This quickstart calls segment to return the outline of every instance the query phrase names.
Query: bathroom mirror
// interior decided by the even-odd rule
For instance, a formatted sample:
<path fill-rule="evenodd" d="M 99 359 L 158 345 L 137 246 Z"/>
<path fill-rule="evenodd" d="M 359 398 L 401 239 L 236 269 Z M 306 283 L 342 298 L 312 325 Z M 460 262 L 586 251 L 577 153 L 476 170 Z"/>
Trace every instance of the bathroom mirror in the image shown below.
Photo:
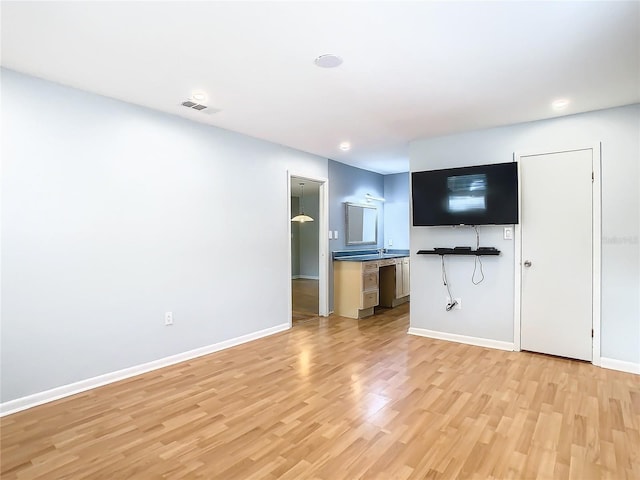
<path fill-rule="evenodd" d="M 346 203 L 346 245 L 362 245 L 377 244 L 377 210 L 376 206 L 351 203 Z"/>

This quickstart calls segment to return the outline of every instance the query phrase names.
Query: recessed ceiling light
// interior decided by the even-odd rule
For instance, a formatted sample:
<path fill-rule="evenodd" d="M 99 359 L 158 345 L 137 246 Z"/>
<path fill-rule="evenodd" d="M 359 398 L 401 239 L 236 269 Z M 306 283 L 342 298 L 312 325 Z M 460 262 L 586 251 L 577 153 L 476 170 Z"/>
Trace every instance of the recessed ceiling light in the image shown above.
<path fill-rule="evenodd" d="M 566 108 L 569 104 L 570 103 L 568 99 L 558 99 L 552 102 L 552 108 L 555 110 L 562 110 Z"/>
<path fill-rule="evenodd" d="M 192 94 L 191 98 L 195 101 L 199 103 L 203 103 L 207 101 L 207 96 L 205 92 L 201 91 L 193 91 Z"/>
<path fill-rule="evenodd" d="M 333 54 L 325 54 L 317 57 L 314 62 L 318 67 L 325 68 L 334 68 L 342 64 L 343 61 L 341 57 Z"/>
<path fill-rule="evenodd" d="M 339 144 L 339 149 L 343 151 L 348 151 L 351 149 L 351 145 L 349 142 L 345 141 Z"/>

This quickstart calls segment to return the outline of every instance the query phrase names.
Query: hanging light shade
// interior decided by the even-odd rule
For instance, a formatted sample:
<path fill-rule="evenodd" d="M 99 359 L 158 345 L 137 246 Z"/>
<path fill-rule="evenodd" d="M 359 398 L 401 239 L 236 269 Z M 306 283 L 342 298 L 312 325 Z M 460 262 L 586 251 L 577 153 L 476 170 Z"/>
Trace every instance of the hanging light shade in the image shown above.
<path fill-rule="evenodd" d="M 297 215 L 292 218 L 291 221 L 296 222 L 302 223 L 307 222 L 311 222 L 315 220 L 313 218 L 309 216 L 304 214 L 304 183 L 300 183 L 301 191 L 300 214 Z"/>

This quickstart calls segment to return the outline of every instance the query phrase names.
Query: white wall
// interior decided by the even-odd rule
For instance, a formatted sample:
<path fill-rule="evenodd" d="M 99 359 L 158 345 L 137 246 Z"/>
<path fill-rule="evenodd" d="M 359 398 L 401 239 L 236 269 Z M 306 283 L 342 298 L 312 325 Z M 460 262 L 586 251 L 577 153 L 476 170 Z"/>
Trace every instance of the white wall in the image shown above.
<path fill-rule="evenodd" d="M 287 169 L 312 177 L 328 178 L 327 160 L 267 142 L 58 85 L 2 69 L 2 346 L 2 402 L 288 323 L 289 266 Z M 175 324 L 170 328 L 163 325 L 163 312 L 173 311 Z"/>
<path fill-rule="evenodd" d="M 640 167 L 640 104 L 547 120 L 415 141 L 410 145 L 410 170 L 416 171 L 477 164 L 510 162 L 514 152 L 534 152 L 560 148 L 590 146 L 602 141 L 602 305 L 601 356 L 640 365 L 640 250 L 638 241 L 640 229 Z M 508 342 L 513 342 L 514 252 L 513 242 L 502 240 L 502 227 L 481 227 L 481 244 L 501 248 L 503 255 L 484 259 L 486 281 L 478 287 L 470 283 L 474 260 L 468 258 L 448 258 L 448 273 L 454 296 L 463 298 L 463 310 L 446 312 L 444 308 L 445 288 L 442 284 L 439 257 L 414 255 L 417 250 L 438 246 L 475 245 L 475 236 L 471 228 L 429 227 L 412 227 L 411 234 L 412 267 L 411 274 L 411 327 Z"/>
<path fill-rule="evenodd" d="M 409 249 L 409 236 L 410 214 L 409 210 L 410 188 L 410 177 L 409 173 L 388 174 L 383 177 L 384 185 L 384 196 L 385 200 L 384 207 L 384 248 L 399 249 Z M 392 241 L 393 245 L 389 245 L 389 241 Z"/>

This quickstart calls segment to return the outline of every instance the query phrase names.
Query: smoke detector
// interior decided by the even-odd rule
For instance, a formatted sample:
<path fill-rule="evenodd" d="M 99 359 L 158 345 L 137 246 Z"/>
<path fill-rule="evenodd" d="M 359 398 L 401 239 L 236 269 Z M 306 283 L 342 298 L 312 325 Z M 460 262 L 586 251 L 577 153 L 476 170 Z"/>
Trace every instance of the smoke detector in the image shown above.
<path fill-rule="evenodd" d="M 342 58 L 334 54 L 325 54 L 317 57 L 314 61 L 315 65 L 322 68 L 333 68 L 337 67 L 343 63 Z"/>

